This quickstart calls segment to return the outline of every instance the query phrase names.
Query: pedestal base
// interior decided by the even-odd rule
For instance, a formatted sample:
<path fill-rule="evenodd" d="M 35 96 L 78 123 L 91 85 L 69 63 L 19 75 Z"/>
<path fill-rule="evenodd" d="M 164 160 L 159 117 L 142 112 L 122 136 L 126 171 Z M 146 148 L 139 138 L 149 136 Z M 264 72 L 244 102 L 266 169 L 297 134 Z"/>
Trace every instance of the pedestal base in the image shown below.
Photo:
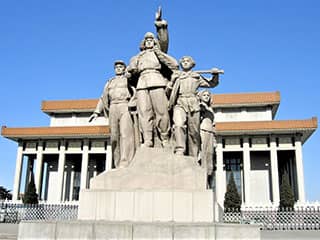
<path fill-rule="evenodd" d="M 78 219 L 83 220 L 129 221 L 156 222 L 168 222 L 172 221 L 177 222 L 214 222 L 214 199 L 212 190 L 206 190 L 206 170 L 198 165 L 196 158 L 187 156 L 178 156 L 172 153 L 172 150 L 161 148 L 142 148 L 138 149 L 132 161 L 129 166 L 125 168 L 115 169 L 101 174 L 91 180 L 90 189 L 85 189 L 80 191 L 79 212 Z"/>
<path fill-rule="evenodd" d="M 149 239 L 176 240 L 180 239 L 186 240 L 190 239 L 197 240 L 224 240 L 228 239 L 237 240 L 256 240 L 260 239 L 260 231 L 258 225 L 224 224 L 210 224 L 200 223 L 196 224 L 184 223 L 179 224 L 170 222 L 168 223 L 143 223 L 121 222 L 91 221 L 69 221 L 67 222 L 24 222 L 20 223 L 18 239 L 22 240 L 31 239 L 101 239 L 106 239 L 138 240 Z"/>
<path fill-rule="evenodd" d="M 214 199 L 212 190 L 196 191 L 144 191 L 140 190 L 132 191 L 119 191 L 97 190 L 86 190 L 81 192 L 78 219 L 83 220 L 96 220 L 119 221 L 164 222 L 168 222 L 172 221 L 177 222 L 214 222 Z"/>

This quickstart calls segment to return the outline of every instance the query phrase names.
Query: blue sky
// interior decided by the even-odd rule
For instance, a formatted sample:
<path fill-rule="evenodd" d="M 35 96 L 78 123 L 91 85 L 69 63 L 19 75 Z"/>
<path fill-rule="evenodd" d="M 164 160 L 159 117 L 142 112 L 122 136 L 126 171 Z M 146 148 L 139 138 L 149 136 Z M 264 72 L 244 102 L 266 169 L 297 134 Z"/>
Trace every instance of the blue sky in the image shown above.
<path fill-rule="evenodd" d="M 138 52 L 138 46 L 145 32 L 154 30 L 153 20 L 158 4 L 163 6 L 163 17 L 169 21 L 170 42 L 169 53 L 176 58 L 186 55 L 193 56 L 197 64 L 195 69 L 207 69 L 215 66 L 226 70 L 219 86 L 212 91 L 219 93 L 260 92 L 281 91 L 281 102 L 276 119 L 305 119 L 320 115 L 320 86 L 318 74 L 320 67 L 320 1 L 255 1 L 221 0 L 193 1 L 189 0 L 163 1 L 141 0 L 105 1 L 101 0 L 53 1 L 12 1 L 0 1 L 0 112 L 0 125 L 11 127 L 36 126 L 49 126 L 49 118 L 40 110 L 41 100 L 52 100 L 97 98 L 101 93 L 105 80 L 113 75 L 113 60 L 120 59 L 127 61 Z M 320 134 L 317 130 L 305 144 L 303 149 L 304 159 L 305 187 L 308 201 L 320 200 L 320 163 L 318 156 Z M 16 153 L 16 143 L 0 137 L 0 184 L 12 190 Z"/>

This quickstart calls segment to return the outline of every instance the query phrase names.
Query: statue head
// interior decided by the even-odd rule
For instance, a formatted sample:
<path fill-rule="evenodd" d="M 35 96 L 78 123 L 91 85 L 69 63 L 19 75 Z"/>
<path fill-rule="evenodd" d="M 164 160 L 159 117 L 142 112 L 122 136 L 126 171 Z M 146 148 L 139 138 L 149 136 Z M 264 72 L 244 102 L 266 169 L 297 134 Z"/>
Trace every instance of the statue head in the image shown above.
<path fill-rule="evenodd" d="M 211 94 L 209 90 L 204 90 L 200 92 L 198 93 L 200 94 L 198 94 L 200 98 L 201 102 L 203 102 L 207 104 L 209 107 L 212 103 L 212 99 Z"/>
<path fill-rule="evenodd" d="M 147 32 L 144 36 L 144 38 L 141 43 L 140 46 L 140 50 L 151 49 L 155 47 L 155 46 L 160 47 L 160 46 L 157 40 L 152 32 Z"/>
<path fill-rule="evenodd" d="M 191 56 L 183 56 L 179 61 L 180 65 L 183 70 L 190 70 L 195 66 L 195 62 Z"/>
<path fill-rule="evenodd" d="M 114 63 L 114 68 L 116 76 L 117 75 L 121 75 L 125 73 L 126 65 L 124 61 L 120 60 L 116 60 Z"/>
<path fill-rule="evenodd" d="M 150 39 L 155 39 L 155 37 L 153 33 L 151 32 L 147 32 L 146 34 L 145 32 L 144 39 L 145 39 L 152 38 Z"/>

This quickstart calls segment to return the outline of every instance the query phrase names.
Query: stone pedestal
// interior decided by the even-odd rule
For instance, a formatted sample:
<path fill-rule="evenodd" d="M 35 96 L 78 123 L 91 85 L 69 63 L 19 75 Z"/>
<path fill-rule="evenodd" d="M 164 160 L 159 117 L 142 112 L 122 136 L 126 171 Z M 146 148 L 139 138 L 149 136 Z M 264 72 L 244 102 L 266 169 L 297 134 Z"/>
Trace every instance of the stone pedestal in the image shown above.
<path fill-rule="evenodd" d="M 191 157 L 174 155 L 169 149 L 155 148 L 140 148 L 131 163 L 127 168 L 117 169 L 103 173 L 91 180 L 90 190 L 82 190 L 80 195 L 79 214 L 79 219 L 84 220 L 130 221 L 153 222 L 214 222 L 214 199 L 212 190 L 206 190 L 206 171 L 197 164 L 195 158 Z"/>
<path fill-rule="evenodd" d="M 163 222 L 171 221 L 178 222 L 214 222 L 214 207 L 213 192 L 209 190 L 205 191 L 143 191 L 139 190 L 133 191 L 119 191 L 97 190 L 89 190 L 81 192 L 81 194 L 78 218 L 82 220 L 96 220 L 119 221 Z"/>
<path fill-rule="evenodd" d="M 27 222 L 20 223 L 18 238 L 22 240 L 33 239 L 102 239 L 143 240 L 159 239 L 166 240 L 217 240 L 256 240 L 260 239 L 260 233 L 259 226 L 255 225 L 227 224 L 200 223 L 196 224 L 167 222 L 168 223 L 117 222 L 95 221 L 70 221 L 66 222 L 48 222 L 44 223 L 38 222 Z"/>
<path fill-rule="evenodd" d="M 92 179 L 90 189 L 82 190 L 80 194 L 78 221 L 30 222 L 20 223 L 18 239 L 121 239 L 126 240 L 159 239 L 168 239 L 172 240 L 183 239 L 206 239 L 210 240 L 221 239 L 260 239 L 260 231 L 258 225 L 222 224 L 214 223 L 214 193 L 206 188 L 206 171 L 198 165 L 195 158 L 175 155 L 170 150 L 153 148 L 141 148 L 137 152 L 132 162 L 127 168 L 111 170 Z"/>
<path fill-rule="evenodd" d="M 90 189 L 95 190 L 99 189 L 106 190 L 156 190 L 194 190 L 199 191 L 206 190 L 206 171 L 196 163 L 197 159 L 193 157 L 174 155 L 171 149 L 155 148 L 142 148 L 144 147 L 138 149 L 134 157 L 129 166 L 125 168 L 115 169 L 101 174 L 91 180 Z"/>

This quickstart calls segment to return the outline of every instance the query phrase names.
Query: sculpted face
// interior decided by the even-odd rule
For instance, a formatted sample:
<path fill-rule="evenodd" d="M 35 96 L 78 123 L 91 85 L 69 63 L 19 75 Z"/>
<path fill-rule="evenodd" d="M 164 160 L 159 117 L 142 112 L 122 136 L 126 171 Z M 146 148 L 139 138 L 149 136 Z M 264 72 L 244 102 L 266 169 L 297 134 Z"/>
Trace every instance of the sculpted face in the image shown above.
<path fill-rule="evenodd" d="M 200 98 L 202 99 L 200 100 L 206 103 L 209 103 L 211 98 L 211 96 L 209 92 L 206 91 L 202 93 Z"/>
<path fill-rule="evenodd" d="M 148 49 L 152 49 L 154 47 L 155 43 L 153 38 L 146 38 L 145 41 L 145 48 Z"/>
<path fill-rule="evenodd" d="M 121 64 L 116 64 L 114 68 L 115 69 L 115 73 L 116 75 L 120 75 L 124 74 L 125 70 L 125 66 Z"/>
<path fill-rule="evenodd" d="M 194 65 L 193 61 L 189 58 L 183 58 L 182 60 L 181 58 L 180 64 L 183 70 L 188 70 L 192 69 L 192 68 Z"/>

